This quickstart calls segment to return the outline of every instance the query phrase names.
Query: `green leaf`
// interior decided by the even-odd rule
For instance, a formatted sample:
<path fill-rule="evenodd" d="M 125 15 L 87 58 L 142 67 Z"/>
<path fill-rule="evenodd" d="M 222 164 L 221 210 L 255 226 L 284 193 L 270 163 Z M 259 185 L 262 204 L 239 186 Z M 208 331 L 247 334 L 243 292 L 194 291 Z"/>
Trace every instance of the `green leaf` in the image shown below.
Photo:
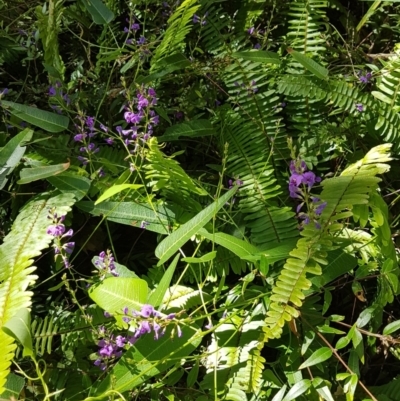
<path fill-rule="evenodd" d="M 197 348 L 201 341 L 200 332 L 197 327 L 182 326 L 182 336 L 178 338 L 176 334 L 171 338 L 173 328 L 170 325 L 164 336 L 155 341 L 153 333 L 144 335 L 139 341 L 124 354 L 109 374 L 95 391 L 95 395 L 104 394 L 107 390 L 112 389 L 121 393 L 130 390 L 143 384 L 148 383 L 150 378 L 154 377 L 188 356 Z"/>
<path fill-rule="evenodd" d="M 68 117 L 60 115 L 33 107 L 24 105 L 17 103 L 2 100 L 2 105 L 8 106 L 10 113 L 21 119 L 47 131 L 55 133 L 62 132 L 68 128 L 69 121 Z"/>
<path fill-rule="evenodd" d="M 87 193 L 91 185 L 91 180 L 85 177 L 80 176 L 76 174 L 68 172 L 64 172 L 55 176 L 46 178 L 54 187 L 58 189 L 64 193 L 72 193 L 78 201 L 82 199 Z"/>
<path fill-rule="evenodd" d="M 396 320 L 388 324 L 383 330 L 383 335 L 389 335 L 396 331 L 400 329 L 400 320 Z"/>
<path fill-rule="evenodd" d="M 187 377 L 187 387 L 189 388 L 193 387 L 193 386 L 197 380 L 199 371 L 199 360 L 197 357 L 195 364 L 190 371 Z"/>
<path fill-rule="evenodd" d="M 166 129 L 165 134 L 157 138 L 159 142 L 176 141 L 181 137 L 189 137 L 191 138 L 209 136 L 213 135 L 216 133 L 214 128 L 210 121 L 203 119 L 198 120 L 194 120 L 175 125 Z"/>
<path fill-rule="evenodd" d="M 291 54 L 294 59 L 298 62 L 305 68 L 315 75 L 317 77 L 324 80 L 327 79 L 329 73 L 328 70 L 323 67 L 310 58 L 301 53 L 298 52 L 290 48 L 286 50 L 289 52 L 287 53 Z"/>
<path fill-rule="evenodd" d="M 33 168 L 25 168 L 21 170 L 20 175 L 20 179 L 17 183 L 22 185 L 28 183 L 53 176 L 54 176 L 66 170 L 70 167 L 70 162 L 54 165 L 37 167 Z"/>
<path fill-rule="evenodd" d="M 93 21 L 97 24 L 106 24 L 111 22 L 114 18 L 114 13 L 100 0 L 81 0 L 86 8 L 92 16 Z"/>
<path fill-rule="evenodd" d="M 304 362 L 299 366 L 299 369 L 304 369 L 304 368 L 316 365 L 329 359 L 332 355 L 332 351 L 330 348 L 326 347 L 322 347 L 316 351 Z"/>
<path fill-rule="evenodd" d="M 187 263 L 192 263 L 196 264 L 201 263 L 205 263 L 215 259 L 216 255 L 217 255 L 217 251 L 212 251 L 198 258 L 194 257 L 186 257 L 181 260 Z"/>
<path fill-rule="evenodd" d="M 271 401 L 282 401 L 283 398 L 286 391 L 287 385 L 285 385 L 287 384 L 283 385 L 281 389 L 277 392 Z"/>
<path fill-rule="evenodd" d="M 329 401 L 335 401 L 333 397 L 329 388 L 324 380 L 318 377 L 317 377 L 312 380 L 312 385 L 323 399 Z"/>
<path fill-rule="evenodd" d="M 29 309 L 23 308 L 18 311 L 14 317 L 10 319 L 7 323 L 3 325 L 2 330 L 7 334 L 15 339 L 20 342 L 23 347 L 23 356 L 30 356 L 34 355 L 33 350 L 32 344 L 32 340 L 30 328 L 31 321 Z"/>
<path fill-rule="evenodd" d="M 90 288 L 89 295 L 94 302 L 103 309 L 111 314 L 116 313 L 122 314 L 122 309 L 127 306 L 129 309 L 140 310 L 142 305 L 146 303 L 148 288 L 146 281 L 136 278 L 132 278 L 110 277 L 97 284 Z"/>
<path fill-rule="evenodd" d="M 186 223 L 180 227 L 170 235 L 163 240 L 157 247 L 155 251 L 156 256 L 160 259 L 157 265 L 160 265 L 170 258 L 170 257 L 208 222 L 226 203 L 235 193 L 238 187 L 234 187 L 216 201 L 207 207 Z"/>
<path fill-rule="evenodd" d="M 77 202 L 77 207 L 96 216 L 105 215 L 107 220 L 131 226 L 140 227 L 141 222 L 144 221 L 151 224 L 146 225 L 146 230 L 152 231 L 162 234 L 169 234 L 170 228 L 175 222 L 175 213 L 170 210 L 166 207 L 162 205 L 155 205 L 153 209 L 149 204 L 138 204 L 134 202 L 104 202 L 97 206 L 94 205 L 94 202 L 86 201 Z"/>
<path fill-rule="evenodd" d="M 295 384 L 289 391 L 283 400 L 284 401 L 290 401 L 295 399 L 299 396 L 304 393 L 309 389 L 311 385 L 311 381 L 307 379 L 303 379 Z"/>
<path fill-rule="evenodd" d="M 147 302 L 155 307 L 157 307 L 162 304 L 162 302 L 167 291 L 170 286 L 171 281 L 177 265 L 180 257 L 179 253 L 174 259 L 164 274 L 157 287 L 156 290 L 149 295 Z"/>
<path fill-rule="evenodd" d="M 231 235 L 224 233 L 210 233 L 205 229 L 203 228 L 198 231 L 198 234 L 223 247 L 229 250 L 236 255 L 241 258 L 251 255 L 253 255 L 259 252 L 258 248 L 251 244 L 243 240 L 241 240 Z"/>
<path fill-rule="evenodd" d="M 4 386 L 5 390 L 5 391 L 1 393 L 0 400 L 0 401 L 11 400 L 19 400 L 20 398 L 20 394 L 23 388 L 25 383 L 25 379 L 24 378 L 13 373 L 10 373 L 7 378 L 7 380 Z"/>
<path fill-rule="evenodd" d="M 121 192 L 127 189 L 137 189 L 143 187 L 143 185 L 137 184 L 120 184 L 118 185 L 114 185 L 106 190 L 96 201 L 94 204 L 97 205 L 107 199 L 115 195 L 116 194 Z"/>
<path fill-rule="evenodd" d="M 279 55 L 273 52 L 261 50 L 253 50 L 249 51 L 234 52 L 232 55 L 234 58 L 248 60 L 256 62 L 264 63 L 265 64 L 269 63 L 276 64 L 280 64 L 281 61 Z"/>
<path fill-rule="evenodd" d="M 17 165 L 24 154 L 26 149 L 22 144 L 28 141 L 32 138 L 33 130 L 26 128 L 10 140 L 6 144 L 0 151 L 0 190 L 3 189 L 7 182 L 9 174 L 13 171 L 16 165 Z"/>

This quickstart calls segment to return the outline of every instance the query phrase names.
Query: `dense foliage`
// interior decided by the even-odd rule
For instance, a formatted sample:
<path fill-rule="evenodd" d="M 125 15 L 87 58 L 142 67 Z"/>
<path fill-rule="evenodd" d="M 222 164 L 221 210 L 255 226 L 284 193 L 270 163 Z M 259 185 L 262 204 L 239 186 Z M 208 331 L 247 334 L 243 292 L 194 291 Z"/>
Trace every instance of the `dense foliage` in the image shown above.
<path fill-rule="evenodd" d="M 0 399 L 13 400 L 93 401 L 98 400 L 316 400 L 400 401 L 399 273 L 397 239 L 399 227 L 400 78 L 400 5 L 399 1 L 325 0 L 185 0 L 181 1 L 137 0 L 4 0 L 0 5 L 0 233 Z"/>

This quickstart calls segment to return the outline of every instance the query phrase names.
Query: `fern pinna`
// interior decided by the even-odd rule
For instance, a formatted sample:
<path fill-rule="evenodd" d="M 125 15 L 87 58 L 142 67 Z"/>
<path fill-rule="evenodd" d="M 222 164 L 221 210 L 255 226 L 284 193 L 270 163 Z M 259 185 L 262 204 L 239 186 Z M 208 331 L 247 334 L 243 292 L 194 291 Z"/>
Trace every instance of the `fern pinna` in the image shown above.
<path fill-rule="evenodd" d="M 320 198 L 327 204 L 321 215 L 320 227 L 311 223 L 304 226 L 296 247 L 290 254 L 272 290 L 271 301 L 266 319 L 267 327 L 264 328 L 266 339 L 280 337 L 284 323 L 298 317 L 300 313 L 298 309 L 302 306 L 305 297 L 304 292 L 312 286 L 307 274 L 317 275 L 321 274 L 321 265 L 327 265 L 327 252 L 345 227 L 342 221 L 353 216 L 353 208 L 357 205 L 368 205 L 370 196 L 376 191 L 380 179 L 376 176 L 389 170 L 389 165 L 385 163 L 390 160 L 389 153 L 391 145 L 385 144 L 374 148 L 361 160 L 345 169 L 340 176 L 324 180 L 321 184 L 323 188 Z"/>
<path fill-rule="evenodd" d="M 5 238 L 3 243 L 0 247 L 0 329 L 20 310 L 31 305 L 32 292 L 27 290 L 28 286 L 33 284 L 38 277 L 32 274 L 37 267 L 31 265 L 34 258 L 40 255 L 42 250 L 48 247 L 52 239 L 51 235 L 46 233 L 46 229 L 49 225 L 49 210 L 53 209 L 59 215 L 66 215 L 70 210 L 75 201 L 73 194 L 61 194 L 56 196 L 42 195 L 29 202 L 20 212 L 12 227 L 11 231 Z M 0 330 L 0 342 L 2 346 L 0 353 L 0 394 L 3 390 L 16 346 L 12 337 Z"/>

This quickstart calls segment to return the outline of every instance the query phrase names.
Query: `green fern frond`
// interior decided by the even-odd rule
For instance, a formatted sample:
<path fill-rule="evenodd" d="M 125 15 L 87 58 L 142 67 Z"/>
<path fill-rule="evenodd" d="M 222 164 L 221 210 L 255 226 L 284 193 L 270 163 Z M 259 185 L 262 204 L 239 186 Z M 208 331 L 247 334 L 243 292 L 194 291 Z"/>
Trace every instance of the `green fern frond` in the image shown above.
<path fill-rule="evenodd" d="M 144 167 L 146 175 L 146 179 L 149 180 L 149 186 L 155 191 L 161 191 L 167 199 L 171 200 L 175 203 L 182 206 L 191 208 L 195 210 L 201 210 L 200 204 L 194 199 L 192 194 L 203 196 L 207 195 L 206 191 L 195 184 L 195 183 L 186 173 L 176 160 L 171 157 L 168 157 L 161 151 L 156 138 L 152 138 L 148 143 L 149 150 L 146 155 L 147 164 Z"/>
<path fill-rule="evenodd" d="M 68 213 L 76 200 L 72 194 L 62 194 L 51 198 L 45 195 L 37 197 L 27 204 L 20 212 L 12 227 L 11 231 L 5 238 L 3 243 L 0 247 L 0 344 L 2 344 L 0 363 L 0 394 L 3 389 L 16 346 L 12 337 L 8 336 L 1 328 L 22 308 L 30 307 L 31 303 L 32 292 L 27 291 L 28 286 L 35 282 L 38 277 L 32 274 L 36 268 L 32 266 L 33 258 L 40 255 L 42 250 L 49 246 L 52 237 L 46 233 L 46 229 L 49 225 L 48 213 L 50 208 L 55 208 L 58 215 L 64 215 Z"/>
<path fill-rule="evenodd" d="M 376 176 L 385 172 L 390 168 L 385 162 L 390 161 L 389 152 L 391 145 L 386 144 L 375 147 L 361 160 L 345 169 L 339 177 L 324 180 L 321 184 L 323 188 L 320 198 L 328 204 L 321 215 L 321 226 L 319 230 L 313 223 L 305 225 L 296 247 L 290 254 L 272 290 L 270 309 L 267 314 L 266 322 L 268 326 L 265 330 L 267 338 L 275 338 L 280 336 L 285 321 L 289 321 L 299 316 L 298 308 L 302 306 L 305 297 L 304 292 L 312 286 L 306 274 L 321 275 L 321 264 L 327 264 L 327 253 L 336 237 L 344 228 L 342 221 L 353 216 L 352 210 L 354 206 L 368 204 L 370 194 L 376 191 L 380 179 Z"/>
<path fill-rule="evenodd" d="M 394 54 L 390 57 L 389 61 L 380 61 L 384 64 L 384 68 L 379 71 L 378 78 L 377 87 L 380 91 L 372 91 L 372 95 L 383 102 L 389 105 L 396 112 L 400 112 L 400 49 L 398 46 Z"/>
<path fill-rule="evenodd" d="M 191 25 L 190 23 L 195 13 L 199 9 L 200 5 L 196 4 L 198 0 L 185 0 L 176 10 L 168 20 L 168 27 L 161 42 L 157 48 L 152 59 L 152 69 L 157 68 L 157 65 L 160 60 L 177 52 L 182 51 L 185 46 L 184 39 L 191 29 Z"/>
<path fill-rule="evenodd" d="M 262 332 L 263 321 L 250 318 L 250 314 L 244 318 L 235 316 L 230 319 L 216 328 L 213 334 L 212 342 L 208 348 L 208 355 L 203 359 L 203 364 L 207 367 L 207 372 L 201 385 L 205 389 L 212 389 L 216 388 L 221 399 L 226 400 L 238 400 L 242 401 L 247 398 L 246 393 L 256 393 L 260 390 L 265 360 L 260 354 L 260 350 L 264 344 L 259 342 L 260 336 Z"/>
<path fill-rule="evenodd" d="M 278 92 L 290 95 L 298 95 L 328 101 L 340 108 L 359 116 L 366 120 L 372 132 L 380 134 L 387 142 L 393 142 L 397 149 L 400 145 L 400 116 L 389 105 L 379 101 L 369 94 L 362 93 L 355 87 L 345 82 L 340 82 L 334 81 L 324 82 L 311 78 L 296 76 L 286 76 L 281 78 L 278 84 Z M 365 110 L 362 114 L 357 111 L 355 107 L 358 103 L 362 104 Z"/>
<path fill-rule="evenodd" d="M 51 355 L 52 349 L 52 341 L 54 337 L 58 331 L 58 326 L 55 322 L 55 319 L 51 316 L 47 315 L 44 319 L 37 318 L 32 322 L 31 326 L 31 330 L 33 337 L 34 341 L 34 345 L 36 352 L 42 355 L 46 352 Z"/>

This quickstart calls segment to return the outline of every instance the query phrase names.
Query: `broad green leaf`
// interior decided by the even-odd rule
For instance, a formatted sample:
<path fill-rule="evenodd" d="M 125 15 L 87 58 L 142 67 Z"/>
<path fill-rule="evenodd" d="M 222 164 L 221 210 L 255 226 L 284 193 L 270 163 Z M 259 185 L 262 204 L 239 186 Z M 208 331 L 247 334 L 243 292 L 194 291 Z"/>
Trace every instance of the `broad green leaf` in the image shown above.
<path fill-rule="evenodd" d="M 367 325 L 373 316 L 375 311 L 375 308 L 373 307 L 369 307 L 367 308 L 361 312 L 356 322 L 357 327 L 361 328 Z"/>
<path fill-rule="evenodd" d="M 96 216 L 104 215 L 108 220 L 127 225 L 137 227 L 139 228 L 143 221 L 147 222 L 146 230 L 168 235 L 175 221 L 175 213 L 166 207 L 161 205 L 159 206 L 155 205 L 155 211 L 149 204 L 138 204 L 134 202 L 104 202 L 97 206 L 94 205 L 94 202 L 86 201 L 81 201 L 76 204 L 77 207 Z"/>
<path fill-rule="evenodd" d="M 324 80 L 327 79 L 329 73 L 328 70 L 323 67 L 310 58 L 301 53 L 289 48 L 288 50 L 287 48 L 288 53 L 291 54 L 294 59 L 298 62 L 305 68 L 315 75 L 316 77 Z"/>
<path fill-rule="evenodd" d="M 311 385 L 311 381 L 307 379 L 303 379 L 295 384 L 289 391 L 285 397 L 284 397 L 283 401 L 290 401 L 295 399 L 299 396 L 304 393 L 309 389 Z"/>
<path fill-rule="evenodd" d="M 22 377 L 15 374 L 11 372 L 7 377 L 7 380 L 4 386 L 5 390 L 1 393 L 0 400 L 0 401 L 11 400 L 19 400 L 20 398 L 20 394 L 23 388 L 25 383 L 25 379 Z"/>
<path fill-rule="evenodd" d="M 64 193 L 72 193 L 78 201 L 82 199 L 86 194 L 89 190 L 92 181 L 85 177 L 80 176 L 76 174 L 68 172 L 64 172 L 55 176 L 46 178 L 54 187 L 58 189 Z"/>
<path fill-rule="evenodd" d="M 308 359 L 299 366 L 299 369 L 304 369 L 304 368 L 316 365 L 329 359 L 332 355 L 332 351 L 330 348 L 326 347 L 322 347 L 314 352 Z"/>
<path fill-rule="evenodd" d="M 29 310 L 27 308 L 23 308 L 18 311 L 14 317 L 10 319 L 7 323 L 3 325 L 2 330 L 7 334 L 17 340 L 23 347 L 23 356 L 31 356 L 34 354 L 33 352 L 31 332 L 31 319 Z"/>
<path fill-rule="evenodd" d="M 388 324 L 383 330 L 383 335 L 389 335 L 396 331 L 400 329 L 400 320 L 396 320 Z"/>
<path fill-rule="evenodd" d="M 149 295 L 147 302 L 155 307 L 157 307 L 162 304 L 162 302 L 167 291 L 170 286 L 171 281 L 177 265 L 180 257 L 179 253 L 174 259 L 164 274 L 157 287 L 154 292 Z"/>
<path fill-rule="evenodd" d="M 121 314 L 124 307 L 128 307 L 129 309 L 140 310 L 142 305 L 146 303 L 148 288 L 146 281 L 136 278 L 132 278 L 110 277 L 97 284 L 90 288 L 89 295 L 96 304 L 106 311 L 112 314 L 114 313 Z"/>
<path fill-rule="evenodd" d="M 248 60 L 267 64 L 268 63 L 276 64 L 280 64 L 281 61 L 279 55 L 273 52 L 261 50 L 253 50 L 249 51 L 234 52 L 232 55 L 234 58 Z"/>
<path fill-rule="evenodd" d="M 258 248 L 243 240 L 237 238 L 229 234 L 223 233 L 210 233 L 205 229 L 203 228 L 198 231 L 198 234 L 223 247 L 229 250 L 233 253 L 239 257 L 245 257 L 249 255 L 253 255 L 259 252 Z"/>
<path fill-rule="evenodd" d="M 97 205 L 107 199 L 127 189 L 131 189 L 135 190 L 139 188 L 143 187 L 143 185 L 137 184 L 121 184 L 117 185 L 114 185 L 106 190 L 95 202 L 94 205 Z"/>
<path fill-rule="evenodd" d="M 165 371 L 183 358 L 188 356 L 199 346 L 201 339 L 200 331 L 197 327 L 181 326 L 182 332 L 182 337 L 177 337 L 176 332 L 173 339 L 171 338 L 173 327 L 169 326 L 164 336 L 155 341 L 153 333 L 145 335 L 138 340 L 135 345 L 126 352 L 100 385 L 98 389 L 94 389 L 94 395 L 100 396 L 105 394 L 108 390 L 112 389 L 121 393 L 128 391 L 145 383 L 148 383 L 151 378 Z"/>
<path fill-rule="evenodd" d="M 347 334 L 346 336 L 340 338 L 337 342 L 335 347 L 337 350 L 341 349 L 345 347 L 349 344 L 351 339 L 350 338 Z"/>
<path fill-rule="evenodd" d="M 195 263 L 193 264 L 201 263 L 205 263 L 215 259 L 216 255 L 217 255 L 217 251 L 212 251 L 198 258 L 194 257 L 186 257 L 181 260 L 187 263 Z"/>
<path fill-rule="evenodd" d="M 187 387 L 189 388 L 193 387 L 193 386 L 197 380 L 199 371 L 199 360 L 200 359 L 196 358 L 195 364 L 191 369 L 187 377 Z"/>
<path fill-rule="evenodd" d="M 313 386 L 322 398 L 323 400 L 330 401 L 335 401 L 328 386 L 324 380 L 318 377 L 317 377 L 312 380 L 312 384 Z"/>
<path fill-rule="evenodd" d="M 285 385 L 287 384 L 283 385 L 281 389 L 277 392 L 271 401 L 282 401 L 283 398 L 286 391 L 287 385 Z"/>
<path fill-rule="evenodd" d="M 37 167 L 33 168 L 25 168 L 21 170 L 20 175 L 21 177 L 17 184 L 24 184 L 54 176 L 66 170 L 70 167 L 70 162 L 54 165 Z"/>
<path fill-rule="evenodd" d="M 157 265 L 160 265 L 170 258 L 170 257 L 208 222 L 226 203 L 235 193 L 238 187 L 234 187 L 222 196 L 216 201 L 207 207 L 202 211 L 163 240 L 157 247 L 155 251 L 156 256 L 160 259 Z"/>
<path fill-rule="evenodd" d="M 100 0 L 81 0 L 84 5 L 91 15 L 93 20 L 97 24 L 106 24 L 111 22 L 114 18 L 114 13 Z"/>
<path fill-rule="evenodd" d="M 2 101 L 2 105 L 7 106 L 10 113 L 21 119 L 47 131 L 55 133 L 62 132 L 68 128 L 69 121 L 68 117 L 60 115 L 47 111 L 39 109 L 35 107 L 28 106 L 21 104 L 8 101 Z"/>
<path fill-rule="evenodd" d="M 13 171 L 15 167 L 19 162 L 25 152 L 26 148 L 23 144 L 28 141 L 32 138 L 33 130 L 27 128 L 15 136 L 9 141 L 5 145 L 0 151 L 0 190 L 3 189 L 7 182 L 9 174 Z"/>
<path fill-rule="evenodd" d="M 209 136 L 213 135 L 216 133 L 214 128 L 210 121 L 203 119 L 194 120 L 187 122 L 181 123 L 173 126 L 166 129 L 165 134 L 157 138 L 159 143 L 161 142 L 174 141 L 178 140 L 182 137 L 187 137 L 191 138 Z"/>

